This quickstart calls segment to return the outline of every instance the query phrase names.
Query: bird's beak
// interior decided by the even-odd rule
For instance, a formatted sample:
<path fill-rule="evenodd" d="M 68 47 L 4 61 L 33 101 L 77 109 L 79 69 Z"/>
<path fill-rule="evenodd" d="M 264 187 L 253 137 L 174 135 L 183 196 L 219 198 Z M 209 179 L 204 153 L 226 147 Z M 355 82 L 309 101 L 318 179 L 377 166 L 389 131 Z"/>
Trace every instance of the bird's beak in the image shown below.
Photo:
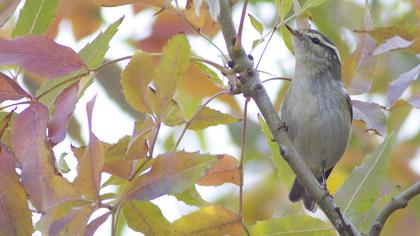
<path fill-rule="evenodd" d="M 295 36 L 301 36 L 301 33 L 296 30 L 292 29 L 289 25 L 285 24 L 285 26 L 290 33 Z"/>

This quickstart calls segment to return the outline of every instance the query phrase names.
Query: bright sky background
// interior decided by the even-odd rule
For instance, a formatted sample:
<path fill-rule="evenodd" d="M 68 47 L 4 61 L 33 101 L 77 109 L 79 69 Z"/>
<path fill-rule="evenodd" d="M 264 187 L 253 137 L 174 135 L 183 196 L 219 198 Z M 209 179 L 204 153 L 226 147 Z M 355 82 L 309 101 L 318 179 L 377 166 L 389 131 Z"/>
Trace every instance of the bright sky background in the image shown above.
<path fill-rule="evenodd" d="M 88 132 L 86 121 L 86 102 L 90 100 L 92 96 L 97 95 L 93 116 L 94 132 L 102 141 L 113 143 L 125 135 L 130 135 L 135 121 L 120 110 L 118 106 L 110 99 L 99 85 L 94 83 L 86 92 L 76 107 L 75 116 L 82 124 L 83 133 L 86 141 Z M 125 44 L 124 39 L 128 38 L 141 39 L 147 37 L 151 32 L 150 25 L 154 20 L 153 15 L 154 11 L 150 9 L 134 16 L 130 5 L 112 8 L 102 8 L 102 16 L 109 25 L 125 14 L 125 18 L 116 35 L 112 40 L 106 58 L 111 59 L 134 54 L 134 49 Z M 263 71 L 268 71 L 276 75 L 292 77 L 294 69 L 294 61 L 292 56 L 276 33 L 262 60 L 259 69 Z M 204 130 L 209 140 L 208 146 L 212 148 L 206 151 L 213 153 L 226 153 L 235 156 L 239 156 L 239 150 L 232 142 L 225 126 L 217 126 Z M 179 202 L 172 196 L 164 196 L 152 201 L 160 206 L 163 213 L 169 221 L 173 221 L 183 215 L 197 209 Z M 95 38 L 98 32 L 76 43 L 71 31 L 71 22 L 63 21 L 60 25 L 59 33 L 56 40 L 60 43 L 70 47 L 77 51 Z M 189 39 L 192 49 L 211 60 L 221 62 L 216 50 L 206 41 L 197 36 L 191 36 Z M 405 139 L 417 133 L 420 128 L 420 110 L 413 109 L 406 123 L 400 131 L 399 139 Z M 212 187 L 198 187 L 199 192 L 202 193 L 204 200 L 215 201 L 219 193 L 234 191 L 238 191 L 236 186 L 229 184 L 216 188 Z M 247 18 L 244 27 L 243 43 L 248 52 L 251 48 L 252 41 L 258 38 L 256 31 L 251 27 Z M 201 148 L 195 138 L 194 133 L 188 132 L 181 144 L 180 149 L 184 148 L 188 151 L 195 151 Z M 256 10 L 251 7 L 248 12 L 264 12 L 265 19 L 274 19 L 275 11 L 272 4 L 259 4 Z M 244 184 L 248 187 L 264 176 L 264 173 L 251 173 L 247 171 Z M 64 152 L 70 153 L 70 140 L 68 139 L 56 146 L 54 150 L 57 156 Z M 66 157 L 72 171 L 64 176 L 73 181 L 75 175 L 75 167 L 77 163 L 75 159 Z M 95 235 L 110 235 L 110 219 L 102 225 Z M 281 82 L 273 81 L 266 88 L 273 98 Z M 416 158 L 412 161 L 412 165 L 420 175 L 420 148 Z M 249 108 L 250 119 L 256 120 L 257 109 L 252 102 Z M 213 41 L 226 52 L 223 39 L 219 33 Z M 219 102 L 212 102 L 209 106 L 227 112 L 227 107 Z M 255 60 L 259 59 L 263 46 L 259 46 L 253 53 Z M 237 26 L 240 18 L 240 8 L 235 8 L 234 17 Z M 397 11 L 405 12 L 412 6 L 402 3 Z M 142 235 L 127 228 L 124 235 Z M 106 210 L 100 210 L 93 215 L 92 219 L 106 212 Z M 381 1 L 390 5 L 399 0 L 386 1 Z M 158 142 L 156 153 L 161 150 L 162 144 Z M 168 128 L 163 128 L 161 135 L 168 133 Z M 365 96 L 358 96 L 358 100 L 366 100 Z M 129 61 L 119 63 L 124 67 Z M 263 80 L 272 76 L 262 75 Z M 360 4 L 364 5 L 364 0 L 357 0 Z M 237 99 L 242 99 L 242 96 L 236 96 Z M 105 24 L 100 30 L 106 29 Z M 379 98 L 373 98 L 383 103 Z M 352 43 L 356 45 L 353 37 Z"/>

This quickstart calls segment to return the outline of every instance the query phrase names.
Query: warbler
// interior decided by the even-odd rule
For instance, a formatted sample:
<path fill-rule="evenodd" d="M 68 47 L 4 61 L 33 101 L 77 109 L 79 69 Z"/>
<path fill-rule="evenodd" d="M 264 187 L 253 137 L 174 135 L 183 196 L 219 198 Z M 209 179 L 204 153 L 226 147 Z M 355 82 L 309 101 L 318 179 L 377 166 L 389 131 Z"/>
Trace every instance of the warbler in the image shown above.
<path fill-rule="evenodd" d="M 296 61 L 294 76 L 281 107 L 281 120 L 285 126 L 296 150 L 304 160 L 315 177 L 326 187 L 326 181 L 332 170 L 343 154 L 348 144 L 351 132 L 352 112 L 351 100 L 342 82 L 341 75 L 341 65 L 338 51 L 334 43 L 323 34 L 313 29 L 303 29 L 295 30 L 290 27 L 286 26 L 293 36 L 293 44 Z M 303 199 L 304 207 L 313 213 L 316 209 L 315 201 L 310 197 L 299 179 L 295 178 L 294 182 L 289 194 L 289 198 L 293 203 Z"/>

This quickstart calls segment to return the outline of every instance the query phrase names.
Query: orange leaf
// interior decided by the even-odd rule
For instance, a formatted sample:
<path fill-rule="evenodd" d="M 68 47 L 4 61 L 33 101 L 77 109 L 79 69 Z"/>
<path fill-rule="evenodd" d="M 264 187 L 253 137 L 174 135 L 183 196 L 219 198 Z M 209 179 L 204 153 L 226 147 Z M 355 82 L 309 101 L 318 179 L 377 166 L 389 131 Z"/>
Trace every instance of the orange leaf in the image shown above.
<path fill-rule="evenodd" d="M 74 188 L 66 179 L 59 175 L 55 167 L 55 160 L 52 155 L 52 151 L 46 142 L 46 133 L 48 117 L 48 109 L 41 103 L 35 102 L 16 117 L 13 125 L 12 134 L 12 138 L 13 150 L 22 170 L 21 180 L 26 192 L 34 206 L 39 210 L 43 211 L 62 202 L 79 198 L 79 196 Z"/>
<path fill-rule="evenodd" d="M 208 186 L 217 186 L 229 182 L 238 185 L 240 184 L 240 178 L 239 165 L 238 160 L 231 156 L 224 154 L 222 155 L 217 155 L 217 161 L 202 179 L 198 183 L 199 185 Z"/>

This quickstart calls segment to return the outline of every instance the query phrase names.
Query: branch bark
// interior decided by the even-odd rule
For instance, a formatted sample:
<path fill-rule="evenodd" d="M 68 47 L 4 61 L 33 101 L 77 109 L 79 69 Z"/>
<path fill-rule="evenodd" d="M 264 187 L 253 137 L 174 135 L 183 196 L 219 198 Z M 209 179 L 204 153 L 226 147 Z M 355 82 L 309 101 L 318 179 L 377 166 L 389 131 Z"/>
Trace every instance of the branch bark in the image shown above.
<path fill-rule="evenodd" d="M 280 119 L 259 77 L 258 73 L 255 69 L 252 60 L 247 56 L 243 47 L 237 48 L 234 47 L 236 39 L 236 31 L 232 20 L 231 7 L 228 0 L 220 0 L 220 14 L 218 19 L 224 38 L 230 58 L 234 61 L 234 66 L 233 70 L 240 75 L 239 79 L 241 83 L 241 88 L 245 97 L 252 98 L 255 102 L 267 123 L 279 147 L 282 151 L 282 155 L 295 173 L 313 199 L 315 199 L 318 204 L 332 224 L 341 235 L 362 235 L 353 225 L 334 203 L 333 198 L 318 182 L 309 169 L 306 164 L 294 148 L 291 141 L 288 136 L 287 132 L 282 127 Z"/>
<path fill-rule="evenodd" d="M 398 194 L 393 197 L 392 198 L 379 213 L 370 228 L 368 235 L 371 236 L 375 236 L 379 235 L 385 224 L 388 219 L 393 212 L 399 209 L 405 208 L 407 205 L 409 200 L 416 196 L 420 194 L 420 181 L 418 181 L 410 187 L 404 191 Z"/>

